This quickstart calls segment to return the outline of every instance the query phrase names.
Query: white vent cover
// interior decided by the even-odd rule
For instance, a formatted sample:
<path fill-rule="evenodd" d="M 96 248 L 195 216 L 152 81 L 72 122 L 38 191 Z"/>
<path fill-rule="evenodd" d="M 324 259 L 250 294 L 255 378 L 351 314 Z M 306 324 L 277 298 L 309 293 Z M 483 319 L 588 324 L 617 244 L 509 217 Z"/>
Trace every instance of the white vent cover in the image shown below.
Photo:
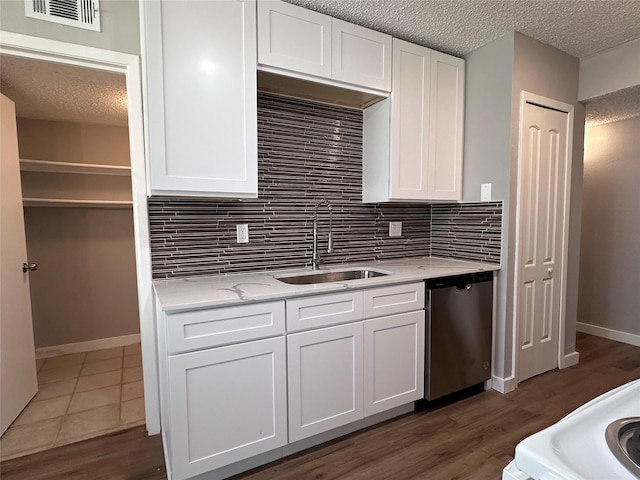
<path fill-rule="evenodd" d="M 26 16 L 29 17 L 95 31 L 100 31 L 99 0 L 25 0 L 25 6 Z"/>

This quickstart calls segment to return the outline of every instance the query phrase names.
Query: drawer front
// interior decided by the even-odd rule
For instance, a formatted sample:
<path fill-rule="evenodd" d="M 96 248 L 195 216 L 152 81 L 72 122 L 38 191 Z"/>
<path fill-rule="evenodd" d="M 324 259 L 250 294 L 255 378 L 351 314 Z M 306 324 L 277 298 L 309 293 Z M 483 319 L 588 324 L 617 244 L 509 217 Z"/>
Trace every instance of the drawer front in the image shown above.
<path fill-rule="evenodd" d="M 402 313 L 416 310 L 423 309 L 425 304 L 425 288 L 423 282 L 409 284 L 392 286 L 366 290 L 364 292 L 364 312 L 365 318 L 371 318 Z"/>
<path fill-rule="evenodd" d="M 285 330 L 285 316 L 284 301 L 273 302 L 175 313 L 166 315 L 167 329 L 167 340 L 168 354 L 205 348 L 251 340 L 283 334 Z"/>
<path fill-rule="evenodd" d="M 287 300 L 286 307 L 287 331 L 292 332 L 344 323 L 363 319 L 363 297 L 361 291 L 324 295 Z"/>

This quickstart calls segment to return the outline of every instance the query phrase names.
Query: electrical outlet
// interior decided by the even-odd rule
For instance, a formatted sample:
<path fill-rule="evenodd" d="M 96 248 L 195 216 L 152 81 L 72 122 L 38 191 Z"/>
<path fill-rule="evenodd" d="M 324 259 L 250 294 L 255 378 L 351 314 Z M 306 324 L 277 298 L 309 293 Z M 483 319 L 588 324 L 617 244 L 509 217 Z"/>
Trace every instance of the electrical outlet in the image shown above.
<path fill-rule="evenodd" d="M 248 243 L 249 241 L 249 229 L 248 224 L 238 224 L 236 225 L 237 235 L 237 243 Z"/>
<path fill-rule="evenodd" d="M 397 237 L 402 236 L 402 222 L 398 221 L 396 222 L 389 222 L 389 236 L 392 237 Z"/>
<path fill-rule="evenodd" d="M 481 184 L 481 201 L 491 201 L 492 191 L 491 193 L 492 188 L 492 184 L 490 183 L 486 183 L 488 184 Z"/>

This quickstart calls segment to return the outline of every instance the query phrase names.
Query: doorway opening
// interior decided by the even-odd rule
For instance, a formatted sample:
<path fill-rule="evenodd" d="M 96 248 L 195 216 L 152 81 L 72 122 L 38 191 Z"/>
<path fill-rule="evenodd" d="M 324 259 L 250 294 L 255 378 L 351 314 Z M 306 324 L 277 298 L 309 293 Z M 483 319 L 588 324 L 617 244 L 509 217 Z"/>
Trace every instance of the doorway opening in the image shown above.
<path fill-rule="evenodd" d="M 10 94 L 4 76 L 20 69 L 8 69 L 12 61 L 35 68 L 50 68 L 53 77 L 88 86 L 100 95 L 116 97 L 119 106 L 105 112 L 96 96 L 86 109 L 95 117 L 77 118 L 62 115 L 25 113 L 19 97 L 16 101 L 22 163 L 24 210 L 30 257 L 36 252 L 46 258 L 32 273 L 34 316 L 38 376 L 42 395 L 33 398 L 32 403 L 54 399 L 47 413 L 30 414 L 35 418 L 59 414 L 65 401 L 64 416 L 109 406 L 108 423 L 85 433 L 84 439 L 144 422 L 150 435 L 159 432 L 156 364 L 151 297 L 151 282 L 143 146 L 139 59 L 133 56 L 2 32 L 0 47 L 3 63 L 3 92 Z M 42 81 L 33 87 L 33 80 L 47 78 L 34 70 L 19 86 L 28 97 L 46 104 L 46 99 L 58 95 L 57 102 L 80 111 L 82 94 L 51 94 L 52 82 Z M 103 82 L 107 75 L 119 85 L 121 94 L 104 95 L 113 86 Z M 8 452 L 6 433 L 3 437 L 3 460 Z M 97 240 L 88 247 L 81 237 Z M 62 438 L 55 438 L 48 446 L 59 445 Z M 86 320 L 90 315 L 101 320 L 93 323 Z M 63 414 L 52 417 L 64 422 Z M 82 424 L 81 417 L 75 417 L 75 424 Z M 18 420 L 16 426 L 31 422 Z M 58 435 L 65 430 L 58 424 Z M 63 248 L 55 255 L 55 246 Z M 46 309 L 47 302 L 56 308 Z M 76 438 L 83 436 L 78 428 Z"/>

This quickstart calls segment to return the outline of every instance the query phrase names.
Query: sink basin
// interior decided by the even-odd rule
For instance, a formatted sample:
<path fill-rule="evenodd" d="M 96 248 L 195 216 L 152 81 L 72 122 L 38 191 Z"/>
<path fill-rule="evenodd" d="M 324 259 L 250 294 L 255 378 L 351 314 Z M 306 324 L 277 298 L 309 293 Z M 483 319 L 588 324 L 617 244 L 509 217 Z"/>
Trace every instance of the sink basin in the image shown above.
<path fill-rule="evenodd" d="M 289 284 L 301 285 L 334 282 L 338 282 L 350 280 L 365 279 L 388 275 L 388 273 L 364 268 L 362 269 L 357 269 L 344 271 L 326 272 L 313 273 L 301 275 L 284 277 L 278 277 L 277 280 Z"/>

